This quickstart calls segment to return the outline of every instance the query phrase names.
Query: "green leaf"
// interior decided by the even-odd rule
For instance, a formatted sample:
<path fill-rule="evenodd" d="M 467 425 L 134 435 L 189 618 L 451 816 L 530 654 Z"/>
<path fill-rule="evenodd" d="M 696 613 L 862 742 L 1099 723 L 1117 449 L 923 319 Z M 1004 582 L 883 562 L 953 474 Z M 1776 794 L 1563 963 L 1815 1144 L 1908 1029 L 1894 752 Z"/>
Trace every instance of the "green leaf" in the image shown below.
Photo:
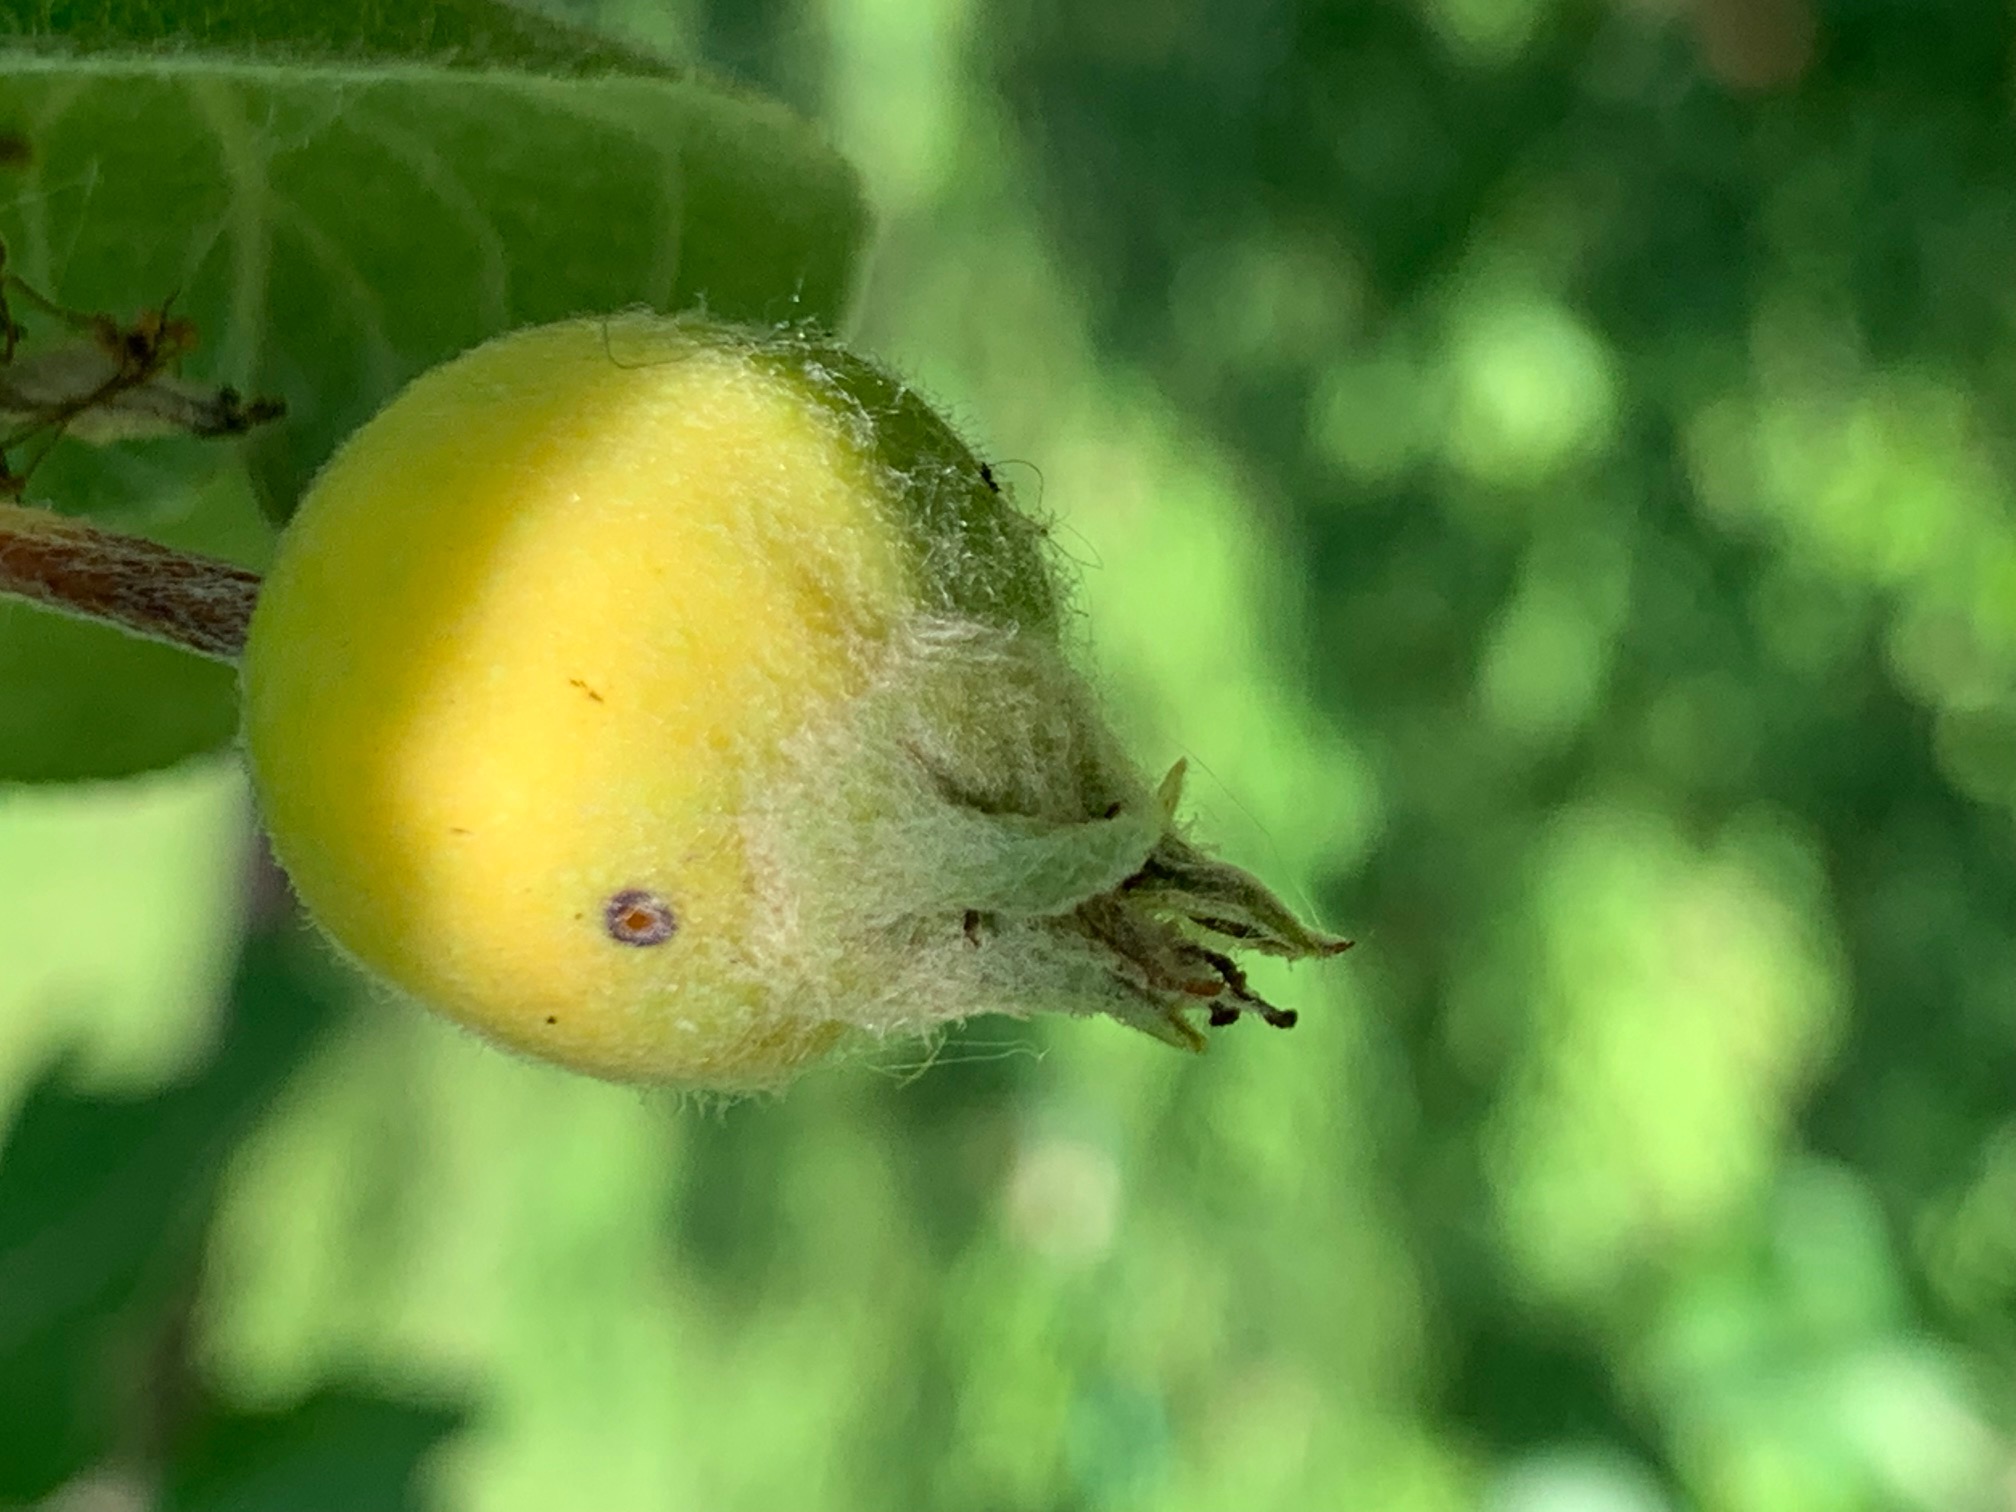
<path fill-rule="evenodd" d="M 190 1081 L 147 1098 L 101 1098 L 68 1091 L 59 1065 L 30 1093 L 0 1149 L 0 1501 L 35 1498 L 95 1461 L 113 1441 L 121 1412 L 137 1389 L 135 1359 L 146 1353 L 168 1299 L 189 1279 L 227 1153 L 261 1115 L 333 1011 L 334 993 L 307 943 L 262 937 L 246 947 L 214 1061 Z"/>
<path fill-rule="evenodd" d="M 318 3 L 179 5 L 152 0 L 106 0 L 96 5 L 8 0 L 0 6 L 0 41 L 61 55 L 130 52 L 159 45 L 188 46 L 283 63 L 317 59 L 345 62 L 430 60 L 445 67 L 513 67 L 556 74 L 672 73 L 666 64 L 591 35 L 494 0 L 452 0 L 407 5 L 397 0 L 362 0 L 342 7 Z"/>
<path fill-rule="evenodd" d="M 173 1456 L 158 1505 L 161 1512 L 408 1512 L 424 1505 L 415 1483 L 422 1460 L 439 1442 L 462 1426 L 463 1413 L 450 1408 L 403 1403 L 356 1391 L 327 1389 L 284 1413 L 222 1414 L 193 1425 Z"/>
<path fill-rule="evenodd" d="M 781 107 L 501 5 L 350 6 L 264 4 L 48 6 L 0 0 L 0 139 L 17 147 L 0 168 L 0 224 L 13 270 L 66 308 L 125 320 L 167 304 L 200 334 L 182 376 L 286 401 L 288 416 L 241 441 L 169 439 L 96 447 L 65 440 L 32 477 L 30 497 L 259 567 L 271 540 L 247 524 L 245 480 L 269 516 L 283 519 L 332 447 L 416 373 L 510 326 L 641 304 L 667 309 L 698 304 L 734 318 L 838 320 L 865 224 L 854 174 L 806 125 Z M 0 779 L 42 780 L 133 773 L 218 745 L 236 724 L 229 673 L 172 663 L 171 655 L 93 627 L 58 625 L 42 610 L 10 609 L 0 621 L 0 740 Z M 28 355 L 86 337 L 16 299 Z"/>

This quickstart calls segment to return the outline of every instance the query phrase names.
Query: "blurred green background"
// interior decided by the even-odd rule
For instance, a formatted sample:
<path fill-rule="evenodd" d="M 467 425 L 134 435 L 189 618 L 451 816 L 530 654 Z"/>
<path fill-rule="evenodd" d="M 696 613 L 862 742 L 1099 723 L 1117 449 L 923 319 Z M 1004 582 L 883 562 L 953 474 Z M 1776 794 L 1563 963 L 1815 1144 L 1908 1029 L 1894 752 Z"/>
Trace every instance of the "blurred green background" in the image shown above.
<path fill-rule="evenodd" d="M 435 1406 L 423 1478 L 436 1505 L 490 1511 L 854 1508 L 1048 1512 L 1331 1507 L 1509 1512 L 1981 1512 L 2016 1505 L 2016 18 L 1985 0 L 610 0 L 567 12 L 738 76 L 815 116 L 863 171 L 879 229 L 853 332 L 956 414 L 1083 567 L 1084 651 L 1148 767 L 1189 755 L 1201 830 L 1361 945 L 1340 963 L 1269 977 L 1301 1027 L 1227 1032 L 1193 1063 L 1103 1023 L 974 1023 L 936 1054 L 816 1073 L 784 1098 L 711 1113 L 521 1064 L 402 1007 L 354 998 L 308 1065 L 216 1161 L 221 1201 L 186 1308 L 186 1362 L 223 1402 L 270 1414 L 352 1387 Z M 0 793 L 0 1111 L 21 1105 L 52 1052 L 71 1047 L 66 1084 L 114 1101 L 202 1063 L 233 950 L 247 803 L 236 771 L 213 763 L 108 790 Z"/>

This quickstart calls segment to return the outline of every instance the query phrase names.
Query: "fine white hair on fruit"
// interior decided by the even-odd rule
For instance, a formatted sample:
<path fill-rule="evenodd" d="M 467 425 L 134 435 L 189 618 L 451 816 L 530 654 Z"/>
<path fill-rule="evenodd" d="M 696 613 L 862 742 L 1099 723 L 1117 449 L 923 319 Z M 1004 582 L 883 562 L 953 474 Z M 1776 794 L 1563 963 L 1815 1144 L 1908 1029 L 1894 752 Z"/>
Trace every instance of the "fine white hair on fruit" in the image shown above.
<path fill-rule="evenodd" d="M 750 969 L 792 985 L 786 998 L 819 1017 L 836 1015 L 877 1031 L 913 1031 L 984 1012 L 1100 1011 L 1108 1006 L 1106 954 L 1084 935 L 1053 926 L 1088 900 L 1113 891 L 1143 868 L 1167 825 L 1154 794 L 1095 717 L 1089 691 L 1050 639 L 974 622 L 924 616 L 907 625 L 883 648 L 867 689 L 832 722 L 802 730 L 789 742 L 782 776 L 757 795 L 745 823 L 760 905 L 750 945 Z"/>
<path fill-rule="evenodd" d="M 934 1031 L 978 1012 L 1104 1014 L 1186 1049 L 1203 1044 L 1196 1019 L 1294 1021 L 1252 993 L 1231 950 L 1311 957 L 1343 946 L 1302 926 L 1258 881 L 1195 848 L 1175 818 L 1181 767 L 1156 785 L 1127 757 L 1068 653 L 1059 554 L 948 423 L 904 383 L 817 333 L 634 313 L 512 332 L 420 377 L 338 451 L 287 528 L 253 622 L 244 662 L 246 745 L 276 851 L 311 911 L 353 958 L 445 1013 L 513 1047 L 607 1077 L 727 1091 L 775 1087 L 846 1041 Z"/>

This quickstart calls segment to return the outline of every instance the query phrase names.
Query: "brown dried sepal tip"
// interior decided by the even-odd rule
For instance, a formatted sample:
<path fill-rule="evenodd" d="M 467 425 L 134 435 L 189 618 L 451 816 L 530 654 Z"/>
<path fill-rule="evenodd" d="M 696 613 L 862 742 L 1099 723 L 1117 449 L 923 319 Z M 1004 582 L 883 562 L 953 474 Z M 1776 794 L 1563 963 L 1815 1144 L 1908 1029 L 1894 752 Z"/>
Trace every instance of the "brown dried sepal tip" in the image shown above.
<path fill-rule="evenodd" d="M 1313 931 L 1251 874 L 1205 855 L 1177 832 L 1173 819 L 1183 775 L 1181 762 L 1162 781 L 1160 798 L 1170 825 L 1142 868 L 1115 890 L 1080 905 L 1071 918 L 1071 926 L 1103 947 L 1130 1000 L 1115 1016 L 1181 1048 L 1202 1049 L 1205 1040 L 1189 1016 L 1201 1008 L 1210 1027 L 1224 1027 L 1252 1015 L 1277 1028 L 1293 1028 L 1299 1015 L 1271 1004 L 1254 991 L 1238 964 L 1206 941 L 1213 936 L 1235 947 L 1292 960 L 1331 957 L 1351 948 L 1353 941 Z"/>
<path fill-rule="evenodd" d="M 170 369 L 198 343 L 195 323 L 161 308 L 144 311 L 128 324 L 106 314 L 83 314 L 63 308 L 5 268 L 6 250 L 0 243 L 0 421 L 12 427 L 0 435 L 0 496 L 20 498 L 30 475 L 56 440 L 66 436 L 94 445 L 182 434 L 205 438 L 237 435 L 284 415 L 284 402 L 269 398 L 246 399 L 235 388 L 198 385 L 179 378 Z M 23 352 L 26 330 L 17 321 L 10 295 L 71 330 L 77 338 L 43 351 Z M 39 437 L 43 443 L 26 467 L 16 470 L 9 454 Z"/>

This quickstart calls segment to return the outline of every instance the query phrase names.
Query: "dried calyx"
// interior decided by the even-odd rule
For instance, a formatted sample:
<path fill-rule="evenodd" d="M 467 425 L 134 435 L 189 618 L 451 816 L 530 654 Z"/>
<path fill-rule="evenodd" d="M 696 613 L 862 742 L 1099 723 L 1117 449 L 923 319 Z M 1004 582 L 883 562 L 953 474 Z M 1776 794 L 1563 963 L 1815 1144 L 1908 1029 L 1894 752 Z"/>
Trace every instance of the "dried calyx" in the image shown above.
<path fill-rule="evenodd" d="M 1228 949 L 1252 950 L 1290 960 L 1336 955 L 1353 942 L 1311 931 L 1250 874 L 1205 855 L 1172 829 L 1158 842 L 1144 866 L 1113 891 L 1089 900 L 1069 915 L 1069 925 L 1112 954 L 1114 974 L 1138 1002 L 1106 1010 L 1124 1022 L 1182 1048 L 1200 1049 L 1203 1041 L 1189 1014 L 1203 1008 L 1210 1027 L 1224 1027 L 1250 1014 L 1277 1028 L 1293 1027 L 1298 1014 L 1273 1005 L 1253 991 Z"/>

